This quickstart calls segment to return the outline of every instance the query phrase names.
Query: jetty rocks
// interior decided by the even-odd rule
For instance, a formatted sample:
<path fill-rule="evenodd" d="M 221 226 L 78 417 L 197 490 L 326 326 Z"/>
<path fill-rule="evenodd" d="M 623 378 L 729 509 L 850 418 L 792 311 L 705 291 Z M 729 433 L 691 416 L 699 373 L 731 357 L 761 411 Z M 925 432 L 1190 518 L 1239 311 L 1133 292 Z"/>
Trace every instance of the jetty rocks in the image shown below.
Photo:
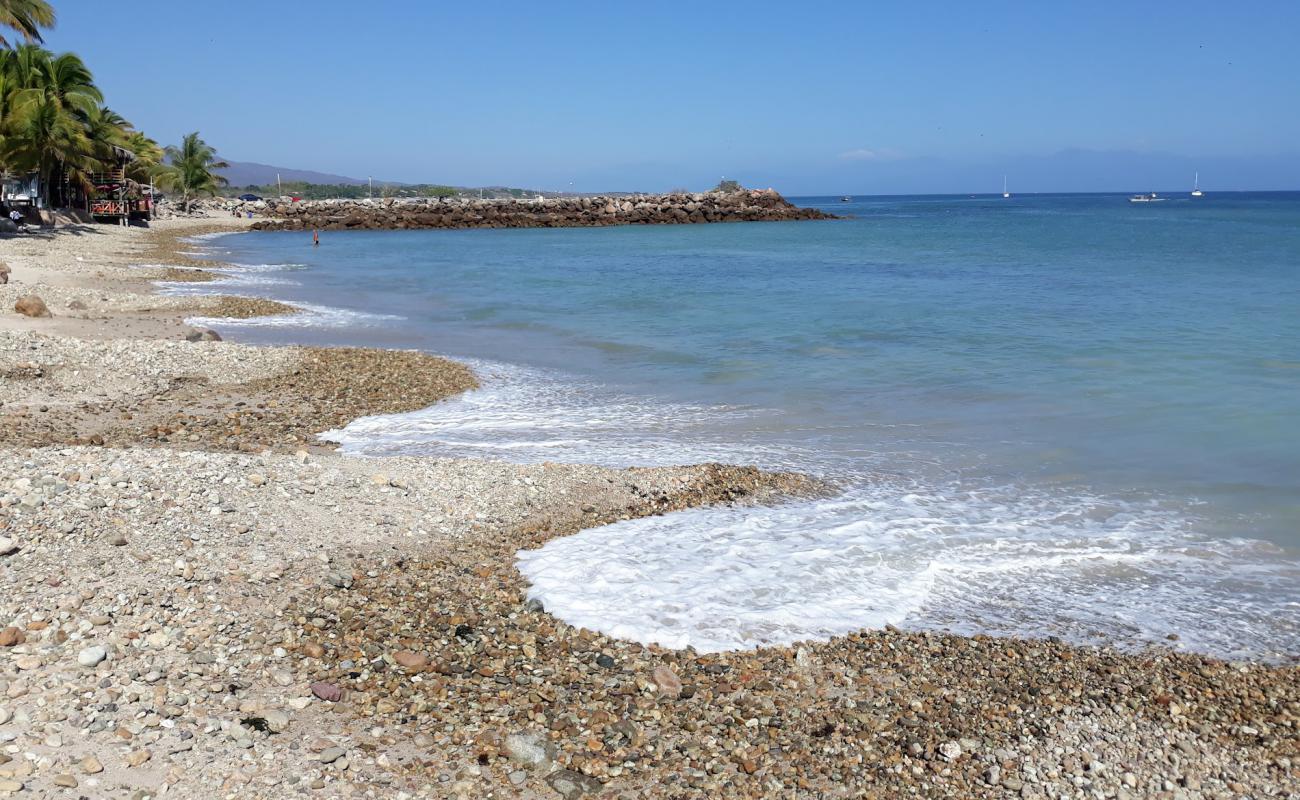
<path fill-rule="evenodd" d="M 591 196 L 537 199 L 468 199 L 464 198 L 335 200 L 288 202 L 269 202 L 259 213 L 271 219 L 256 221 L 251 227 L 260 230 L 486 228 L 588 227 L 637 224 L 676 224 L 833 219 L 833 215 L 814 209 L 796 207 L 771 189 L 731 192 L 629 196 Z"/>

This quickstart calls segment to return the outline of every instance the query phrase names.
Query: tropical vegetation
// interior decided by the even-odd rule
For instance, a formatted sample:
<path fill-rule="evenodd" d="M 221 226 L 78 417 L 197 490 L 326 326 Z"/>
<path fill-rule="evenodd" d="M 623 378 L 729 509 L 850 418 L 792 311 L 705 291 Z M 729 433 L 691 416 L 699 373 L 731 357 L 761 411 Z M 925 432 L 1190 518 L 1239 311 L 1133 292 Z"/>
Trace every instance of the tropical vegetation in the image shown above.
<path fill-rule="evenodd" d="M 215 150 L 201 139 L 197 131 L 184 136 L 180 147 L 170 146 L 165 149 L 167 163 L 159 167 L 155 174 L 159 186 L 180 193 L 182 206 L 188 210 L 193 199 L 204 196 L 215 196 L 228 181 L 216 171 L 229 167 L 227 163 L 218 159 Z"/>
<path fill-rule="evenodd" d="M 4 27 L 17 32 L 27 43 L 39 43 L 43 41 L 40 32 L 41 28 L 52 28 L 55 23 L 55 14 L 49 3 L 44 0 L 0 0 L 0 47 L 8 47 L 9 43 L 4 34 Z"/>
<path fill-rule="evenodd" d="M 55 24 L 55 12 L 45 0 L 0 0 L 0 176 L 36 175 L 48 205 L 63 208 L 82 198 L 90 199 L 107 174 L 114 174 L 113 183 L 121 187 L 120 176 L 133 190 L 157 180 L 175 188 L 186 198 L 214 193 L 223 181 L 214 171 L 224 166 L 196 133 L 186 137 L 180 147 L 165 149 L 105 104 L 105 97 L 88 66 L 74 53 L 54 53 L 42 47 L 41 30 Z M 15 44 L 3 34 L 12 31 Z"/>

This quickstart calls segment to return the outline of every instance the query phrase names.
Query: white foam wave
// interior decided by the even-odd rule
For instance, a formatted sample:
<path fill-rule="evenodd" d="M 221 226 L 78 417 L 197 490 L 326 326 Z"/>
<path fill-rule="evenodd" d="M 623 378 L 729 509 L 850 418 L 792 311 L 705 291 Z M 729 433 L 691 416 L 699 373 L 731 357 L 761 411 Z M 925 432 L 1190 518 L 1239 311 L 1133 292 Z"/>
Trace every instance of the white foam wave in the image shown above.
<path fill-rule="evenodd" d="M 269 276 L 257 275 L 240 275 L 224 277 L 202 282 L 178 281 L 158 281 L 154 284 L 161 295 L 174 296 L 241 295 L 246 296 L 257 287 L 278 286 L 292 286 L 299 285 L 297 281 Z"/>
<path fill-rule="evenodd" d="M 754 441 L 740 442 L 742 430 L 764 411 L 731 406 L 709 406 L 662 402 L 604 391 L 598 386 L 558 378 L 542 371 L 489 362 L 470 361 L 484 387 L 416 412 L 359 418 L 342 429 L 327 431 L 320 437 L 339 444 L 344 452 L 374 456 L 432 454 L 493 458 L 508 450 L 510 461 L 558 461 L 616 466 L 681 464 L 723 460 L 793 466 L 799 459 L 780 448 Z M 720 430 L 735 428 L 737 437 L 720 438 Z"/>
<path fill-rule="evenodd" d="M 1077 642 L 1139 647 L 1178 633 L 1177 646 L 1232 657 L 1282 659 L 1300 650 L 1300 564 L 1261 551 L 1259 542 L 1196 539 L 1184 518 L 1152 506 L 1119 504 L 1099 498 L 1026 495 L 1023 490 L 978 492 L 881 485 L 856 489 L 838 498 L 766 508 L 712 508 L 628 521 L 579 533 L 518 554 L 519 568 L 532 585 L 528 594 L 566 622 L 636 641 L 708 652 L 818 640 L 887 624 L 917 629 L 1063 637 Z"/>
<path fill-rule="evenodd" d="M 371 326 L 402 318 L 397 316 L 356 311 L 335 307 L 296 302 L 285 302 L 299 311 L 295 314 L 262 316 L 244 319 L 198 316 L 186 318 L 186 324 L 198 327 L 246 328 L 269 327 L 281 328 L 289 327 L 329 328 Z"/>
<path fill-rule="evenodd" d="M 217 264 L 204 270 L 223 276 L 213 280 L 200 282 L 180 281 L 155 281 L 160 294 L 175 296 L 193 296 L 228 295 L 246 297 L 259 297 L 257 290 L 270 286 L 296 286 L 300 282 L 275 274 L 305 269 L 305 265 L 296 263 Z M 331 328 L 378 325 L 387 321 L 400 320 L 400 316 L 373 313 L 295 301 L 280 301 L 297 309 L 299 313 L 239 319 L 219 317 L 194 316 L 185 320 L 188 325 L 209 327 L 218 326 L 225 328 L 293 327 Z M 139 265 L 155 268 L 168 265 Z"/>
<path fill-rule="evenodd" d="M 219 231 L 195 234 L 182 238 L 181 241 L 199 244 L 207 244 L 219 238 L 236 235 L 243 233 L 245 231 L 233 230 L 228 231 Z"/>
<path fill-rule="evenodd" d="M 1300 652 L 1300 565 L 1263 542 L 1201 538 L 1187 508 L 1020 486 L 974 489 L 953 479 L 907 480 L 863 473 L 864 454 L 853 452 L 857 472 L 821 454 L 775 444 L 763 433 L 766 410 L 668 403 L 620 395 L 534 370 L 476 361 L 483 388 L 414 413 L 363 418 L 322 436 L 348 453 L 372 456 L 421 454 L 494 458 L 518 462 L 563 461 L 619 466 L 680 464 L 714 460 L 817 472 L 854 486 L 840 497 L 765 508 L 712 508 L 625 522 L 580 533 L 519 554 L 519 567 L 546 608 L 568 622 L 641 642 L 712 651 L 826 638 L 886 624 L 969 633 L 1043 635 L 1137 647 L 1179 634 L 1177 646 L 1227 656 L 1279 658 Z"/>
<path fill-rule="evenodd" d="M 217 264 L 202 271 L 222 276 L 211 281 L 156 281 L 155 285 L 161 294 L 176 296 L 200 296 L 214 294 L 239 294 L 268 286 L 288 286 L 299 285 L 297 281 L 288 278 L 276 276 L 275 273 L 304 269 L 304 265 L 291 263 L 271 264 Z M 168 265 L 140 265 L 144 267 L 157 268 Z M 178 269 L 192 269 L 189 267 L 174 267 Z"/>
<path fill-rule="evenodd" d="M 307 269 L 306 265 L 298 263 L 287 262 L 285 263 L 260 263 L 256 264 L 232 263 L 210 268 L 210 271 L 240 273 L 282 271 Z"/>

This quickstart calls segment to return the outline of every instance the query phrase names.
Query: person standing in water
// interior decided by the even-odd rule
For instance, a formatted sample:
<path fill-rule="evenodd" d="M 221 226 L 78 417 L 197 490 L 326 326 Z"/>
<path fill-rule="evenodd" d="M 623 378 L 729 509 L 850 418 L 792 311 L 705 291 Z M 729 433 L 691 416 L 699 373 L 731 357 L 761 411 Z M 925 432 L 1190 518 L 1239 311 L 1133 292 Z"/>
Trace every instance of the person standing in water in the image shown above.
<path fill-rule="evenodd" d="M 319 246 L 319 234 L 318 229 L 314 228 L 313 231 L 313 247 Z"/>

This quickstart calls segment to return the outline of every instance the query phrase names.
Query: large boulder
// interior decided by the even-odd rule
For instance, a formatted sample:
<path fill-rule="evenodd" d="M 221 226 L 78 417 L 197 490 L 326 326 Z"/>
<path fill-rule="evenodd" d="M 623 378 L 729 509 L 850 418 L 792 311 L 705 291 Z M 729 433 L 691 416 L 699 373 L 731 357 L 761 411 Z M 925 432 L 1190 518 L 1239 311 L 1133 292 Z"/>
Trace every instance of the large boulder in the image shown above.
<path fill-rule="evenodd" d="M 51 317 L 52 315 L 45 303 L 38 295 L 26 295 L 19 298 L 15 304 L 14 308 L 16 312 L 25 316 L 34 318 L 45 317 Z"/>

